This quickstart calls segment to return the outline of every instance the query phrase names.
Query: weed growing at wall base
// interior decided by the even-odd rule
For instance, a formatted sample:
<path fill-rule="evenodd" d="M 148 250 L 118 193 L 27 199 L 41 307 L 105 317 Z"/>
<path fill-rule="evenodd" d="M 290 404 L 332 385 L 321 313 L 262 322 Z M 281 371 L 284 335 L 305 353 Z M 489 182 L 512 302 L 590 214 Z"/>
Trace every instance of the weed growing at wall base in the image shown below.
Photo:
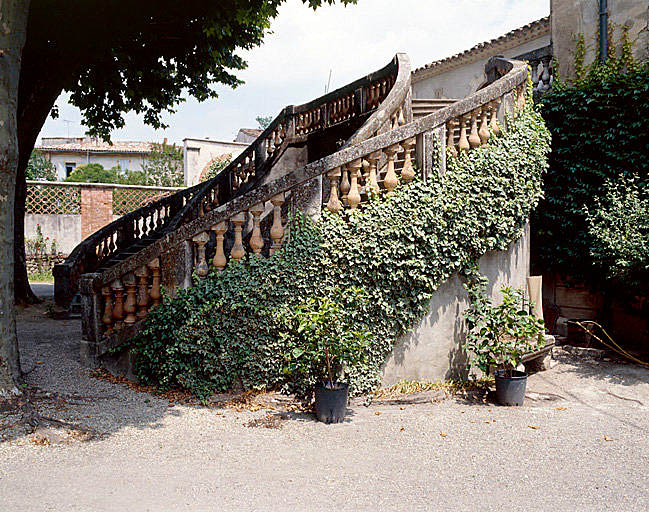
<path fill-rule="evenodd" d="M 380 370 L 397 339 L 414 326 L 427 311 L 429 302 L 437 287 L 490 250 L 503 250 L 519 238 L 532 209 L 541 197 L 542 175 L 546 169 L 550 138 L 541 118 L 530 105 L 503 136 L 492 138 L 488 147 L 477 149 L 457 158 L 448 158 L 446 175 L 425 182 L 418 180 L 399 188 L 393 197 L 369 202 L 358 209 L 337 216 L 326 212 L 317 223 L 302 219 L 292 221 L 290 241 L 270 259 L 255 258 L 230 264 L 222 273 L 215 272 L 150 313 L 139 335 L 128 346 L 136 354 L 136 371 L 143 382 L 167 388 L 181 386 L 204 398 L 216 390 L 226 390 L 238 383 L 245 388 L 279 387 L 302 395 L 312 387 L 318 376 L 313 374 L 286 375 L 283 371 L 288 344 L 300 338 L 278 319 L 277 311 L 294 307 L 332 287 L 363 289 L 365 300 L 356 304 L 346 319 L 348 329 L 357 330 L 369 325 L 372 336 L 364 360 L 344 370 L 351 392 L 357 394 L 371 391 L 380 384 Z"/>

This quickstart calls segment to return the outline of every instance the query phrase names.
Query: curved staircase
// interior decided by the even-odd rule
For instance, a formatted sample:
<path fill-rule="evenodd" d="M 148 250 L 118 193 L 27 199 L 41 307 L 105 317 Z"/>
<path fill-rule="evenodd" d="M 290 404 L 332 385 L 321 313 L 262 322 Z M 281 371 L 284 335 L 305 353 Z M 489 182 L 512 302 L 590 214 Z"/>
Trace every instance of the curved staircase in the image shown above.
<path fill-rule="evenodd" d="M 81 296 L 83 340 L 81 358 L 92 365 L 112 348 L 133 336 L 150 310 L 160 304 L 162 287 L 172 297 L 179 289 L 192 286 L 192 280 L 206 277 L 212 265 L 219 272 L 232 260 L 269 256 L 280 249 L 287 234 L 285 227 L 288 217 L 299 210 L 316 217 L 325 206 L 330 212 L 359 208 L 373 192 L 390 196 L 400 182 L 410 182 L 418 173 L 425 179 L 435 179 L 445 172 L 446 156 L 486 145 L 490 137 L 500 131 L 507 113 L 514 114 L 526 102 L 526 63 L 493 57 L 485 69 L 490 84 L 462 100 L 412 99 L 410 64 L 406 54 L 397 54 L 386 67 L 306 104 L 286 107 L 257 139 L 216 177 L 143 207 L 111 223 L 82 242 L 64 263 L 55 268 L 56 303 L 64 308 L 77 288 Z"/>

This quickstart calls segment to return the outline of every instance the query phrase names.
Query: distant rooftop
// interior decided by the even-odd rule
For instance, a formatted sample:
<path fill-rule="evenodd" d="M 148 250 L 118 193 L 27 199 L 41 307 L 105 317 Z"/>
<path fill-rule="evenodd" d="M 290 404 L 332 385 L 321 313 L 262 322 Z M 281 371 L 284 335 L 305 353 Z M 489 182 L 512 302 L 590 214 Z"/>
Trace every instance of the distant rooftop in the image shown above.
<path fill-rule="evenodd" d="M 238 133 L 235 142 L 250 143 L 254 141 L 258 137 L 262 134 L 263 130 L 257 129 L 241 128 Z"/>
<path fill-rule="evenodd" d="M 91 152 L 95 153 L 99 152 L 104 153 L 124 153 L 147 154 L 151 153 L 152 149 L 152 143 L 139 141 L 115 141 L 111 144 L 107 143 L 100 139 L 92 137 L 42 137 L 41 145 L 34 148 L 41 151 L 58 152 L 75 152 L 82 153 Z"/>

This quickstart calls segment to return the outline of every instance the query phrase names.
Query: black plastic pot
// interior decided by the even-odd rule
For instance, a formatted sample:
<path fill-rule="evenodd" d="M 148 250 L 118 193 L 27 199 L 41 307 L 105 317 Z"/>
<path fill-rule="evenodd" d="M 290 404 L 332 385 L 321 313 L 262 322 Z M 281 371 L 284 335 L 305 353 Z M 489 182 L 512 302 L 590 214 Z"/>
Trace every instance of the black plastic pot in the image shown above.
<path fill-rule="evenodd" d="M 315 386 L 315 404 L 316 416 L 319 421 L 326 423 L 338 423 L 343 421 L 345 417 L 348 397 L 348 384 L 342 383 L 335 383 L 332 389 L 328 383 L 321 383 Z"/>
<path fill-rule="evenodd" d="M 527 373 L 519 371 L 513 370 L 510 377 L 508 372 L 501 370 L 495 371 L 496 395 L 497 400 L 501 405 L 512 406 L 522 406 L 525 394 L 527 378 Z"/>

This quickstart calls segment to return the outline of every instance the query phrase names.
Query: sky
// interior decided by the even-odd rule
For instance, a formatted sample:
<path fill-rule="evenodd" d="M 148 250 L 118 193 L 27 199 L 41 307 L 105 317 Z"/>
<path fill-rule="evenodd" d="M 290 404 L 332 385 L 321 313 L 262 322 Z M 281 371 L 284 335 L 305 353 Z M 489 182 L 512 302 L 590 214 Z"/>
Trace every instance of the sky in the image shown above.
<path fill-rule="evenodd" d="M 275 116 L 287 105 L 298 105 L 316 98 L 324 93 L 331 72 L 331 91 L 382 67 L 399 51 L 409 55 L 413 69 L 465 50 L 478 43 L 498 37 L 511 30 L 548 15 L 550 10 L 549 0 L 358 0 L 358 4 L 345 7 L 341 5 L 323 6 L 315 12 L 304 5 L 301 0 L 288 0 L 282 7 L 261 47 L 240 53 L 248 63 L 248 68 L 236 74 L 246 83 L 234 89 L 217 85 L 218 98 L 200 103 L 191 98 L 177 106 L 176 113 L 164 116 L 168 129 L 156 130 L 144 124 L 140 115 L 127 114 L 125 127 L 111 133 L 112 140 L 128 140 L 167 141 L 181 144 L 184 138 L 190 137 L 232 141 L 240 128 L 257 128 L 256 116 Z M 48 118 L 39 136 L 82 136 L 85 132 L 79 110 L 68 103 L 64 92 L 56 102 L 59 107 L 59 119 Z"/>

